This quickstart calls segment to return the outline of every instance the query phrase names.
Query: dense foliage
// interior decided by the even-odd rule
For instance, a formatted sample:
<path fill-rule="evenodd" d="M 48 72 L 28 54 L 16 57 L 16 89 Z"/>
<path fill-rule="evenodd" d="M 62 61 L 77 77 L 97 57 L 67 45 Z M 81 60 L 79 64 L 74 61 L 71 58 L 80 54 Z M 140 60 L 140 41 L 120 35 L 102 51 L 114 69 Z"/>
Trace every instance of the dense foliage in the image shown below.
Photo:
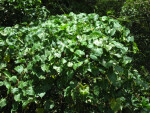
<path fill-rule="evenodd" d="M 116 112 L 120 111 L 127 112 L 148 112 L 150 106 L 148 98 L 149 94 L 147 90 L 149 87 L 147 83 L 143 81 L 137 71 L 133 69 L 131 64 L 132 60 L 131 56 L 137 51 L 137 47 L 133 37 L 130 33 L 129 29 L 120 25 L 120 23 L 116 20 L 106 16 L 100 17 L 96 14 L 88 14 L 82 13 L 77 15 L 71 12 L 70 14 L 51 16 L 49 20 L 35 25 L 32 23 L 27 26 L 22 26 L 16 25 L 12 27 L 0 28 L 0 62 L 0 92 L 0 107 L 1 111 L 22 112 L 63 112 L 69 113 L 72 112 Z"/>
<path fill-rule="evenodd" d="M 120 13 L 120 17 L 128 21 L 126 24 L 130 29 L 132 34 L 133 34 L 135 38 L 135 42 L 136 42 L 139 48 L 139 52 L 138 54 L 134 56 L 136 68 L 138 68 L 139 71 L 141 67 L 141 65 L 143 69 L 143 65 L 149 72 L 150 74 L 150 58 L 149 60 L 150 54 L 150 21 L 150 1 L 148 0 L 127 0 L 124 4 L 123 8 L 122 6 L 122 11 Z M 148 75 L 146 80 L 150 81 L 150 76 L 149 78 Z M 147 73 L 143 72 L 145 73 L 142 75 L 147 74 Z"/>
<path fill-rule="evenodd" d="M 34 20 L 37 21 L 41 21 L 47 17 L 48 17 L 49 12 L 45 7 L 41 5 L 41 0 L 1 0 L 0 3 L 0 15 L 1 17 L 0 26 L 12 26 L 16 24 L 20 24 L 24 22 L 30 23 L 30 22 Z"/>

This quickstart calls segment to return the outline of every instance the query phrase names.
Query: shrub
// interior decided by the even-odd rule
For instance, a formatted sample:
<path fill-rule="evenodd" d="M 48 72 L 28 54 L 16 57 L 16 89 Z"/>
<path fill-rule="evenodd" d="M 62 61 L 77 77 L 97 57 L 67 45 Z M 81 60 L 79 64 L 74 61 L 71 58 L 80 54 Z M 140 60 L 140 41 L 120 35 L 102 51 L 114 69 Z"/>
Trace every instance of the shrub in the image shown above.
<path fill-rule="evenodd" d="M 137 48 L 133 36 L 130 35 L 130 31 L 126 28 L 120 25 L 118 21 L 105 16 L 100 17 L 96 14 L 88 14 L 82 13 L 77 15 L 71 12 L 69 15 L 61 15 L 53 16 L 48 20 L 42 23 L 40 23 L 36 27 L 32 22 L 29 26 L 21 27 L 17 25 L 0 29 L 0 62 L 0 86 L 1 90 L 0 95 L 1 96 L 0 105 L 1 111 L 9 111 L 7 110 L 22 112 L 49 112 L 66 112 L 64 113 L 73 112 L 111 112 L 124 111 L 129 112 L 146 110 L 150 107 L 147 98 L 148 93 L 145 91 L 149 88 L 145 82 L 141 80 L 140 76 L 136 70 L 133 70 L 131 64 L 132 60 L 131 55 L 136 52 Z"/>

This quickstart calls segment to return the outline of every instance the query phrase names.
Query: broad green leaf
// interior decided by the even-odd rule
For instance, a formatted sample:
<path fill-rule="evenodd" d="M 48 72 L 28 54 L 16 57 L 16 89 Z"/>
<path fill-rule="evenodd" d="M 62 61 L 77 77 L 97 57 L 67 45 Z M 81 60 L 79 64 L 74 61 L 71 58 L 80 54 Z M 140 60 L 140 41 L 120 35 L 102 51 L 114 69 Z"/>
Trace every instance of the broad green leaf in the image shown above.
<path fill-rule="evenodd" d="M 6 63 L 0 63 L 0 70 L 6 67 L 7 66 Z"/>
<path fill-rule="evenodd" d="M 103 44 L 102 40 L 94 40 L 94 42 L 93 43 L 97 46 L 102 46 Z"/>
<path fill-rule="evenodd" d="M 116 63 L 112 60 L 111 60 L 107 62 L 103 59 L 102 61 L 102 65 L 106 68 L 108 68 L 114 65 Z"/>
<path fill-rule="evenodd" d="M 103 20 L 101 21 L 105 21 L 109 18 L 107 16 L 103 16 L 101 19 Z"/>
<path fill-rule="evenodd" d="M 1 80 L 0 82 L 0 86 L 3 86 L 3 82 Z"/>
<path fill-rule="evenodd" d="M 123 73 L 124 71 L 122 67 L 120 66 L 115 66 L 115 70 L 120 73 Z"/>
<path fill-rule="evenodd" d="M 110 103 L 111 107 L 111 109 L 115 112 L 120 111 L 118 110 L 122 110 L 122 103 L 120 99 L 121 98 L 116 98 L 118 99 L 112 99 Z"/>
<path fill-rule="evenodd" d="M 41 98 L 45 96 L 46 92 L 41 92 L 43 93 L 39 93 L 38 96 L 42 97 Z"/>
<path fill-rule="evenodd" d="M 6 100 L 7 99 L 4 98 L 0 99 L 0 108 L 2 108 L 6 106 L 7 104 Z"/>
<path fill-rule="evenodd" d="M 30 102 L 30 100 L 26 100 L 21 103 L 23 103 L 22 106 L 24 109 Z"/>
<path fill-rule="evenodd" d="M 115 35 L 116 29 L 111 29 L 110 31 L 110 35 L 113 36 Z"/>
<path fill-rule="evenodd" d="M 139 50 L 136 43 L 134 42 L 133 41 L 134 46 L 133 44 L 133 53 L 136 53 L 138 50 L 139 52 Z"/>
<path fill-rule="evenodd" d="M 80 50 L 76 50 L 75 53 L 80 56 L 85 55 L 85 52 Z"/>
<path fill-rule="evenodd" d="M 11 88 L 11 92 L 14 94 L 18 92 L 20 90 L 17 88 Z"/>
<path fill-rule="evenodd" d="M 4 57 L 4 61 L 6 62 L 10 62 L 10 57 L 11 56 L 7 55 Z"/>
<path fill-rule="evenodd" d="M 127 56 L 124 56 L 123 58 L 123 62 L 125 65 L 132 62 L 132 58 Z"/>
<path fill-rule="evenodd" d="M 49 62 L 50 61 L 54 58 L 53 57 L 51 54 L 48 58 Z"/>
<path fill-rule="evenodd" d="M 16 94 L 18 95 L 14 95 L 14 100 L 17 101 L 21 101 L 20 94 Z"/>
<path fill-rule="evenodd" d="M 53 66 L 53 70 L 54 68 L 59 74 L 62 70 L 61 67 L 57 66 Z"/>
<path fill-rule="evenodd" d="M 55 105 L 53 101 L 51 100 L 46 100 L 45 104 L 44 105 L 46 110 L 48 110 L 53 109 Z"/>
<path fill-rule="evenodd" d="M 125 30 L 124 31 L 124 35 L 127 36 L 129 35 L 130 31 L 129 29 Z"/>
<path fill-rule="evenodd" d="M 62 61 L 63 65 L 64 64 L 68 61 L 67 60 L 63 58 Z"/>
<path fill-rule="evenodd" d="M 67 66 L 70 67 L 74 66 L 73 65 L 73 63 L 72 62 L 68 62 Z"/>
<path fill-rule="evenodd" d="M 128 42 L 134 42 L 134 37 L 132 36 L 128 36 L 127 39 Z"/>
<path fill-rule="evenodd" d="M 19 88 L 24 89 L 27 85 L 28 87 L 28 83 L 23 81 L 19 81 L 18 86 Z"/>
<path fill-rule="evenodd" d="M 32 87 L 31 86 L 26 90 L 26 94 L 29 95 L 33 96 L 34 95 L 34 91 Z"/>
<path fill-rule="evenodd" d="M 70 80 L 73 78 L 74 72 L 73 70 L 68 70 L 67 73 L 67 79 Z"/>
<path fill-rule="evenodd" d="M 9 78 L 9 81 L 13 81 L 11 82 L 15 83 L 17 82 L 17 76 L 11 76 L 13 77 Z"/>
<path fill-rule="evenodd" d="M 20 66 L 15 67 L 15 70 L 20 74 L 23 72 L 24 68 L 21 64 Z"/>
<path fill-rule="evenodd" d="M 123 48 L 123 45 L 121 43 L 114 41 L 111 42 L 118 48 Z"/>
<path fill-rule="evenodd" d="M 86 87 L 82 87 L 79 89 L 80 93 L 80 94 L 85 95 L 89 94 L 89 86 L 84 86 Z"/>
<path fill-rule="evenodd" d="M 108 44 L 110 45 L 106 45 L 105 48 L 108 52 L 109 51 L 114 47 L 113 44 Z"/>
<path fill-rule="evenodd" d="M 86 41 L 82 41 L 81 44 L 83 46 L 87 46 L 87 42 Z"/>
<path fill-rule="evenodd" d="M 103 49 L 101 48 L 95 48 L 97 49 L 93 49 L 94 54 L 93 52 L 93 54 L 96 56 L 101 56 L 103 53 Z"/>
<path fill-rule="evenodd" d="M 7 89 L 9 90 L 11 87 L 11 83 L 6 81 L 3 82 Z"/>
<path fill-rule="evenodd" d="M 61 53 L 55 53 L 54 55 L 55 57 L 60 58 L 61 57 Z"/>
<path fill-rule="evenodd" d="M 4 46 L 5 44 L 6 43 L 2 40 L 0 40 L 0 46 Z"/>
<path fill-rule="evenodd" d="M 9 78 L 10 76 L 11 78 L 11 76 L 10 72 L 6 71 L 2 72 Z"/>
<path fill-rule="evenodd" d="M 83 62 L 78 62 L 80 63 L 74 63 L 73 66 L 74 71 L 75 70 L 83 64 Z"/>
<path fill-rule="evenodd" d="M 97 60 L 98 59 L 97 56 L 96 56 L 92 54 L 90 54 L 90 58 L 93 60 Z"/>
<path fill-rule="evenodd" d="M 96 85 L 94 88 L 94 94 L 97 96 L 99 96 L 99 90 L 100 90 L 99 86 Z"/>
<path fill-rule="evenodd" d="M 42 64 L 41 67 L 42 71 L 47 72 L 49 72 L 49 68 L 48 64 Z"/>
<path fill-rule="evenodd" d="M 111 83 L 115 84 L 115 83 L 117 79 L 117 75 L 114 73 L 110 73 L 109 72 L 108 77 L 111 82 Z"/>
<path fill-rule="evenodd" d="M 91 49 L 92 47 L 93 49 L 94 45 L 90 43 L 90 45 L 89 43 L 87 47 Z"/>

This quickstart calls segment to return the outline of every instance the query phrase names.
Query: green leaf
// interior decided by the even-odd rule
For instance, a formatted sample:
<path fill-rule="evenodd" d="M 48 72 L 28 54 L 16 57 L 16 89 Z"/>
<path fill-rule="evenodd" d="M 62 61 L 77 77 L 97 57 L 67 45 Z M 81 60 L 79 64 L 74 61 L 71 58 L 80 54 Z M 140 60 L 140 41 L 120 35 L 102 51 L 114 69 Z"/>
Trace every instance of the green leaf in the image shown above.
<path fill-rule="evenodd" d="M 10 62 L 10 55 L 6 55 L 4 58 L 5 63 L 6 62 Z"/>
<path fill-rule="evenodd" d="M 6 63 L 0 63 L 0 70 L 6 67 Z"/>
<path fill-rule="evenodd" d="M 49 62 L 50 61 L 54 58 L 53 57 L 51 54 L 48 58 Z"/>
<path fill-rule="evenodd" d="M 117 75 L 114 73 L 110 73 L 109 72 L 108 77 L 111 82 L 111 83 L 115 84 L 115 83 L 117 79 Z"/>
<path fill-rule="evenodd" d="M 110 32 L 111 37 L 112 36 L 115 35 L 116 29 L 111 29 Z"/>
<path fill-rule="evenodd" d="M 130 31 L 129 29 L 128 29 L 124 31 L 124 35 L 127 36 L 129 35 Z"/>
<path fill-rule="evenodd" d="M 74 72 L 73 70 L 68 70 L 67 73 L 67 79 L 70 80 L 73 78 Z"/>
<path fill-rule="evenodd" d="M 134 42 L 134 37 L 132 36 L 128 36 L 127 38 L 127 42 Z"/>
<path fill-rule="evenodd" d="M 111 109 L 115 112 L 120 111 L 118 110 L 122 110 L 122 103 L 120 99 L 121 98 L 116 98 L 118 99 L 112 99 L 110 103 L 111 107 Z"/>
<path fill-rule="evenodd" d="M 1 80 L 0 82 L 0 86 L 3 86 L 3 82 Z"/>
<path fill-rule="evenodd" d="M 11 78 L 11 74 L 7 71 L 2 72 L 9 78 L 10 76 Z"/>
<path fill-rule="evenodd" d="M 7 89 L 9 90 L 11 87 L 11 83 L 6 81 L 3 82 Z"/>
<path fill-rule="evenodd" d="M 83 46 L 87 46 L 87 42 L 86 41 L 82 41 L 81 44 Z"/>
<path fill-rule="evenodd" d="M 18 86 L 19 88 L 23 89 L 25 89 L 23 88 L 28 86 L 28 83 L 23 81 L 19 81 Z"/>
<path fill-rule="evenodd" d="M 19 89 L 17 88 L 11 88 L 11 91 L 13 94 L 18 93 Z"/>
<path fill-rule="evenodd" d="M 96 85 L 94 88 L 94 94 L 97 96 L 99 96 L 99 90 L 100 90 L 99 86 Z"/>
<path fill-rule="evenodd" d="M 2 108 L 6 106 L 7 104 L 6 100 L 7 99 L 4 98 L 0 99 L 0 108 Z"/>
<path fill-rule="evenodd" d="M 101 56 L 103 53 L 103 49 L 101 48 L 95 48 L 97 49 L 93 49 L 94 54 L 93 52 L 93 54 L 96 56 Z"/>
<path fill-rule="evenodd" d="M 17 81 L 17 76 L 13 76 L 8 80 L 11 81 L 14 83 L 18 82 Z"/>
<path fill-rule="evenodd" d="M 121 43 L 114 41 L 111 42 L 118 48 L 123 48 L 123 45 Z"/>
<path fill-rule="evenodd" d="M 106 16 L 104 16 L 100 19 L 102 19 L 102 21 L 104 21 L 108 20 L 108 17 Z"/>
<path fill-rule="evenodd" d="M 33 96 L 34 95 L 34 91 L 32 87 L 31 86 L 26 90 L 26 94 L 29 95 Z"/>
<path fill-rule="evenodd" d="M 72 62 L 68 62 L 67 66 L 70 67 L 74 66 L 73 65 L 73 63 Z"/>
<path fill-rule="evenodd" d="M 127 56 L 124 56 L 123 58 L 123 62 L 125 65 L 132 62 L 132 58 Z"/>
<path fill-rule="evenodd" d="M 5 44 L 6 43 L 2 40 L 0 40 L 0 46 L 4 46 Z"/>
<path fill-rule="evenodd" d="M 53 70 L 54 68 L 59 74 L 62 70 L 61 67 L 57 66 L 53 66 Z"/>
<path fill-rule="evenodd" d="M 102 40 L 94 40 L 94 42 L 93 43 L 97 46 L 102 46 L 103 44 Z"/>
<path fill-rule="evenodd" d="M 73 66 L 74 71 L 75 70 L 83 64 L 83 62 L 78 62 L 80 63 L 74 63 Z"/>
<path fill-rule="evenodd" d="M 118 73 L 123 73 L 124 72 L 123 68 L 119 66 L 115 66 L 115 71 L 120 72 Z"/>
<path fill-rule="evenodd" d="M 80 94 L 85 95 L 89 94 L 89 86 L 84 86 L 79 89 L 80 93 Z"/>
<path fill-rule="evenodd" d="M 67 60 L 63 58 L 62 61 L 63 65 L 64 64 L 68 61 Z"/>
<path fill-rule="evenodd" d="M 30 102 L 30 100 L 26 100 L 21 103 L 23 103 L 22 106 L 24 109 Z"/>
<path fill-rule="evenodd" d="M 54 56 L 58 58 L 60 58 L 61 57 L 61 53 L 54 53 Z"/>
<path fill-rule="evenodd" d="M 55 105 L 53 101 L 51 100 L 46 100 L 46 101 L 44 105 L 45 109 L 48 110 L 53 109 Z"/>
<path fill-rule="evenodd" d="M 21 64 L 20 66 L 15 67 L 15 70 L 20 74 L 23 72 L 24 68 Z"/>
<path fill-rule="evenodd" d="M 90 58 L 94 60 L 97 60 L 98 59 L 97 56 L 96 56 L 92 54 L 90 54 Z"/>
<path fill-rule="evenodd" d="M 41 92 L 43 93 L 39 93 L 38 96 L 42 97 L 41 98 L 45 96 L 46 92 Z"/>
<path fill-rule="evenodd" d="M 76 50 L 75 53 L 80 56 L 85 55 L 85 52 L 80 50 Z"/>
<path fill-rule="evenodd" d="M 14 96 L 14 100 L 17 101 L 21 101 L 20 96 L 20 94 L 18 94 Z"/>
<path fill-rule="evenodd" d="M 48 64 L 42 64 L 41 67 L 42 71 L 47 72 L 49 72 L 49 68 Z"/>

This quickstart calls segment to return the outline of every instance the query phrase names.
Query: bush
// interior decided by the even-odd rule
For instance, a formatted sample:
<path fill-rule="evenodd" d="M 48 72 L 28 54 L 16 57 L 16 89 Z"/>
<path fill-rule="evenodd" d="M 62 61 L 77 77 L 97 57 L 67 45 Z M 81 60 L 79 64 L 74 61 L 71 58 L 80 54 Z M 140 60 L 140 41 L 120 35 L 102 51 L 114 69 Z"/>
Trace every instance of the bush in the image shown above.
<path fill-rule="evenodd" d="M 148 85 L 140 77 L 137 71 L 132 69 L 131 63 L 132 61 L 131 55 L 136 52 L 137 48 L 133 36 L 130 35 L 130 31 L 126 28 L 120 25 L 118 21 L 105 16 L 100 17 L 96 14 L 88 14 L 82 13 L 77 15 L 71 12 L 69 15 L 61 15 L 53 16 L 48 20 L 42 23 L 40 23 L 36 27 L 32 22 L 29 26 L 21 27 L 17 25 L 0 29 L 0 62 L 0 90 L 1 88 L 0 97 L 1 97 L 0 106 L 1 111 L 35 112 L 66 112 L 64 113 L 73 112 L 116 112 L 120 111 L 131 112 L 137 112 L 148 111 L 149 107 L 148 92 Z"/>

